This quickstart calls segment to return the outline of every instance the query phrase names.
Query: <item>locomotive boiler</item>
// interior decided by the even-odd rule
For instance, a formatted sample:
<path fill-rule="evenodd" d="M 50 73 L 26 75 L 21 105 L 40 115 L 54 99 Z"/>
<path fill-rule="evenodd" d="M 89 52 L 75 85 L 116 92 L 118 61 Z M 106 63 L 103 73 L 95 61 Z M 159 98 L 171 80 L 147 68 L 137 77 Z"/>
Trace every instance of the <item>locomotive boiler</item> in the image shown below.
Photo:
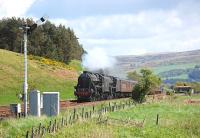
<path fill-rule="evenodd" d="M 74 94 L 77 98 L 78 101 L 97 101 L 101 100 L 118 98 L 127 97 L 131 97 L 132 95 L 132 90 L 134 86 L 136 83 L 136 81 L 124 80 L 118 78 L 113 76 L 109 76 L 101 73 L 95 73 L 87 71 L 85 71 L 78 77 L 78 81 L 77 86 L 75 86 Z"/>

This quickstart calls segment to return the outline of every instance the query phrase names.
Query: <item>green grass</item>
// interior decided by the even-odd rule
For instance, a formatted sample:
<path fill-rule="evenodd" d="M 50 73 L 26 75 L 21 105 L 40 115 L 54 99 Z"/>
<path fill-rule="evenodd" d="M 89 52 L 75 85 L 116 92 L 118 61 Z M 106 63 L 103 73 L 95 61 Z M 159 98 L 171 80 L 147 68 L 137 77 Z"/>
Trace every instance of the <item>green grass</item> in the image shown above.
<path fill-rule="evenodd" d="M 192 97 L 186 96 L 172 96 L 162 101 L 156 101 L 152 103 L 147 103 L 138 105 L 129 109 L 108 113 L 101 119 L 108 119 L 107 123 L 98 123 L 98 119 L 94 118 L 89 120 L 80 120 L 76 123 L 62 128 L 56 133 L 49 134 L 44 137 L 51 138 L 61 138 L 66 137 L 75 138 L 79 137 L 84 138 L 92 137 L 90 138 L 119 138 L 123 137 L 128 138 L 136 137 L 153 138 L 167 138 L 171 137 L 190 138 L 190 137 L 197 138 L 200 136 L 200 118 L 199 120 L 200 112 L 200 105 L 193 105 L 185 103 L 185 100 L 193 99 L 200 100 L 200 95 L 193 95 Z M 20 137 L 25 134 L 27 130 L 29 130 L 34 126 L 38 126 L 40 122 L 44 125 L 44 124 L 48 124 L 49 121 L 55 118 L 48 118 L 44 116 L 40 118 L 31 117 L 19 119 L 10 119 L 0 122 L 0 136 L 7 137 L 13 137 L 15 136 Z M 70 109 L 62 112 L 62 115 L 69 116 Z M 156 124 L 156 117 L 159 113 L 159 121 L 157 126 Z M 89 110 L 93 107 L 87 107 L 86 110 Z M 138 124 L 142 123 L 144 120 L 144 124 L 139 126 Z M 105 102 L 102 105 L 109 104 Z M 60 115 L 57 119 L 62 117 Z M 97 108 L 102 106 L 98 105 Z M 121 100 L 113 101 L 116 102 Z"/>
<path fill-rule="evenodd" d="M 46 126 L 47 127 L 49 123 L 49 121 L 54 122 L 55 119 L 60 120 L 60 122 L 62 117 L 66 119 L 67 117 L 69 120 L 70 115 L 72 115 L 74 110 L 72 109 L 74 108 L 68 108 L 66 109 L 61 111 L 58 117 L 49 117 L 43 116 L 38 118 L 38 117 L 29 116 L 26 118 L 14 119 L 16 118 L 8 118 L 2 121 L 0 121 L 0 138 L 5 137 L 10 137 L 8 138 L 16 137 L 18 138 L 25 137 L 26 132 L 29 130 L 30 131 L 34 126 L 34 128 L 38 127 L 41 122 L 42 126 Z M 106 105 L 108 106 L 108 102 L 109 103 L 112 105 L 117 102 L 124 102 L 124 99 L 116 99 L 118 100 L 106 101 L 102 102 L 95 105 L 95 110 L 97 110 Z M 71 135 L 77 136 L 78 133 L 72 128 L 74 127 L 68 127 L 67 130 L 71 131 L 70 132 L 69 136 L 73 136 Z M 82 114 L 82 107 L 84 106 L 78 106 L 76 109 L 76 113 Z M 84 107 L 84 111 L 90 111 L 94 108 L 91 106 L 86 106 L 88 107 Z M 79 123 L 81 127 L 83 126 L 81 125 L 86 125 L 87 127 L 87 124 L 82 123 L 80 119 L 80 122 L 77 124 L 75 124 L 76 127 Z M 92 124 L 85 129 L 88 130 L 90 129 L 90 126 L 93 127 Z M 86 131 L 82 128 L 79 128 L 82 129 L 83 129 L 82 132 Z M 55 135 L 59 135 L 60 132 L 60 130 L 58 134 Z M 44 137 L 49 137 L 47 136 L 46 136 Z M 67 128 L 63 128 L 65 129 Z M 89 122 L 90 124 L 90 121 Z"/>
<path fill-rule="evenodd" d="M 107 114 L 105 118 L 109 118 L 107 123 L 99 124 L 93 119 L 84 123 L 80 123 L 64 128 L 66 129 L 61 129 L 58 133 L 49 135 L 48 137 L 54 137 L 59 138 L 66 137 L 70 137 L 74 138 L 79 137 L 94 137 L 99 138 L 103 137 L 114 138 L 119 138 L 123 137 L 128 138 L 136 137 L 155 138 L 166 138 L 173 137 L 188 138 L 192 137 L 196 138 L 200 136 L 200 105 L 192 105 L 184 104 L 184 100 L 191 98 L 187 96 L 180 96 L 178 97 L 173 97 L 170 99 L 159 102 L 148 104 L 139 105 L 130 109 L 114 112 Z M 145 119 L 143 127 L 137 125 L 129 124 L 128 122 L 134 122 L 141 123 Z M 156 117 L 159 113 L 159 123 L 160 124 L 156 125 Z M 192 97 L 192 98 L 200 100 L 200 95 Z M 122 123 L 126 121 L 128 123 Z"/>
<path fill-rule="evenodd" d="M 41 92 L 48 91 L 59 91 L 61 96 L 61 99 L 64 100 L 74 98 L 73 91 L 73 87 L 76 83 L 78 74 L 81 69 L 80 61 L 73 60 L 73 61 L 68 64 L 70 65 L 68 65 L 54 61 L 52 61 L 55 65 L 49 65 L 42 62 L 35 57 L 28 60 L 28 76 L 29 92 L 31 88 L 32 89 L 37 89 L 41 91 Z M 16 95 L 23 92 L 23 59 L 23 55 L 16 53 L 0 49 L 0 105 L 7 105 L 11 103 L 20 102 L 17 97 Z M 51 62 L 51 59 L 47 61 L 51 63 Z"/>
<path fill-rule="evenodd" d="M 78 71 L 82 71 L 83 70 L 81 64 L 80 66 L 80 61 L 76 60 L 72 60 L 69 64 L 69 66 L 70 66 L 77 70 Z"/>
<path fill-rule="evenodd" d="M 23 136 L 21 135 L 25 136 L 26 130 L 28 128 L 32 128 L 30 127 L 38 125 L 41 122 L 45 123 L 45 122 L 47 123 L 50 118 L 48 120 L 48 118 L 44 116 L 39 118 L 34 117 L 30 117 L 26 119 L 22 118 L 23 119 L 9 119 L 5 121 L 1 122 L 0 123 L 0 138 L 3 137 L 17 137 L 19 138 Z"/>

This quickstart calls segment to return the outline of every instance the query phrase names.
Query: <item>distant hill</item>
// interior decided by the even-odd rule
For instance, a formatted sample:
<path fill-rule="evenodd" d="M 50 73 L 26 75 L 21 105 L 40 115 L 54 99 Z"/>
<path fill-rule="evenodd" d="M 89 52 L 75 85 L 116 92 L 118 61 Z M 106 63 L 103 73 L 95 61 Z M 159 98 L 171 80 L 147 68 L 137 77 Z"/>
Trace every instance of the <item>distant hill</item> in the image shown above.
<path fill-rule="evenodd" d="M 37 89 L 41 91 L 41 92 L 48 91 L 56 91 L 60 92 L 61 98 L 62 100 L 72 98 L 74 98 L 73 91 L 77 80 L 78 74 L 82 69 L 80 65 L 80 61 L 75 60 L 71 61 L 68 65 L 63 63 L 40 57 L 33 56 L 29 56 L 28 65 L 28 78 L 29 92 L 31 88 L 32 89 Z M 19 101 L 16 95 L 21 92 L 23 92 L 23 83 L 24 79 L 23 78 L 23 63 L 23 55 L 21 54 L 5 50 L 0 49 L 0 105 L 4 104 L 8 104 L 16 102 L 20 102 Z"/>
<path fill-rule="evenodd" d="M 177 81 L 179 80 L 188 81 L 188 74 L 196 65 L 200 65 L 200 50 L 194 50 L 192 51 L 180 52 L 168 53 L 154 54 L 139 56 L 120 56 L 116 57 L 117 61 L 117 65 L 116 65 L 119 71 L 115 71 L 118 75 L 122 77 L 126 77 L 126 73 L 131 71 L 138 70 L 141 68 L 148 68 L 152 69 L 155 73 L 161 76 L 161 77 L 164 81 L 168 80 Z"/>

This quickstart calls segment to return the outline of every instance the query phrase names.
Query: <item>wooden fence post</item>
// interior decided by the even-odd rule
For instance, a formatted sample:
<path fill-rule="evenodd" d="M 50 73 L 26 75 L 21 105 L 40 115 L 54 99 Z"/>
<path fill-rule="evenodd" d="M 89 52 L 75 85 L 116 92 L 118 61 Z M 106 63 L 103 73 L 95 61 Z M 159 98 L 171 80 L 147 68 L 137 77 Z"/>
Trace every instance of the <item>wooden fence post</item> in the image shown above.
<path fill-rule="evenodd" d="M 82 109 L 82 120 L 84 117 L 84 106 Z"/>
<path fill-rule="evenodd" d="M 90 109 L 90 118 L 92 118 L 92 111 Z"/>
<path fill-rule="evenodd" d="M 34 128 L 32 126 L 32 129 L 31 134 L 32 132 L 31 137 L 32 138 L 34 138 Z"/>
<path fill-rule="evenodd" d="M 94 104 L 93 107 L 93 114 L 95 110 Z"/>
<path fill-rule="evenodd" d="M 112 107 L 112 112 L 114 112 L 114 104 Z"/>
<path fill-rule="evenodd" d="M 53 131 L 55 132 L 57 129 L 57 120 L 55 118 L 54 123 Z"/>
<path fill-rule="evenodd" d="M 49 123 L 48 132 L 51 133 L 51 120 Z"/>
<path fill-rule="evenodd" d="M 157 126 L 158 124 L 159 118 L 159 114 L 157 114 L 156 123 Z"/>
<path fill-rule="evenodd" d="M 41 131 L 41 124 L 40 122 L 38 129 L 38 135 L 40 135 Z"/>
<path fill-rule="evenodd" d="M 76 110 L 74 107 L 73 116 L 73 120 L 75 120 Z"/>
<path fill-rule="evenodd" d="M 70 114 L 69 120 L 69 124 L 72 124 L 71 117 L 71 116 Z"/>
<path fill-rule="evenodd" d="M 42 129 L 42 135 L 41 133 L 42 137 L 45 133 L 46 131 L 46 128 L 44 126 Z"/>
<path fill-rule="evenodd" d="M 64 120 L 62 116 L 61 123 L 62 128 L 64 125 Z"/>
<path fill-rule="evenodd" d="M 109 110 L 111 113 L 111 105 L 109 101 Z"/>
<path fill-rule="evenodd" d="M 26 134 L 26 138 L 30 137 L 29 136 L 29 131 L 27 131 Z"/>

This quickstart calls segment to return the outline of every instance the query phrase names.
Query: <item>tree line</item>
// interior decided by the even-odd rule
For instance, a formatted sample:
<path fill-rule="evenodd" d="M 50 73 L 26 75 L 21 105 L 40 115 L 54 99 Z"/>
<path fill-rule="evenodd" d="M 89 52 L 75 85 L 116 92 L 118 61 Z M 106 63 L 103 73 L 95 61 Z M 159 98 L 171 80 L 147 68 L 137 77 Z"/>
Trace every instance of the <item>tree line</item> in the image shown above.
<path fill-rule="evenodd" d="M 62 25 L 57 26 L 49 21 L 47 21 L 47 22 L 33 31 L 28 37 L 28 54 L 48 58 L 66 63 L 67 63 L 73 59 L 77 59 L 80 60 L 82 55 L 84 52 L 84 50 L 81 44 L 79 44 L 78 39 L 75 34 L 73 30 Z M 13 18 L 4 18 L 0 20 L 0 48 L 20 53 L 24 52 L 23 51 L 23 35 L 22 30 L 19 29 L 20 25 L 21 27 L 26 21 L 28 25 L 30 25 L 35 24 L 33 20 L 29 18 L 28 19 L 12 17 Z"/>

